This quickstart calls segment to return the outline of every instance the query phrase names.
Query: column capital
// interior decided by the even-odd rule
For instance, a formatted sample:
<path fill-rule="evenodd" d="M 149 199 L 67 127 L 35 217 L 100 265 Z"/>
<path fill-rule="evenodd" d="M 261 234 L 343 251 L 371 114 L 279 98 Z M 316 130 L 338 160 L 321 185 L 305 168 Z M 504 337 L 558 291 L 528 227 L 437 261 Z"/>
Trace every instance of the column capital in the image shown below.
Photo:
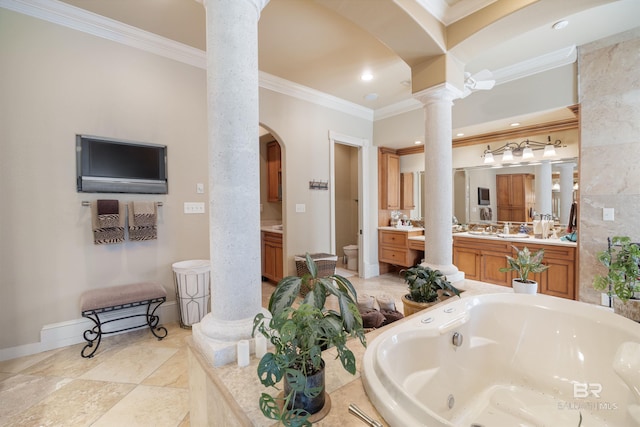
<path fill-rule="evenodd" d="M 259 17 L 261 12 L 266 6 L 270 0 L 244 0 L 256 7 L 256 10 Z M 213 1 L 217 1 L 215 0 L 193 0 L 195 1 L 202 4 L 206 8 L 208 2 Z M 235 1 L 239 1 L 237 0 L 232 0 Z"/>
<path fill-rule="evenodd" d="M 463 93 L 452 84 L 446 82 L 441 84 L 440 84 L 418 92 L 413 93 L 413 97 L 425 105 L 434 103 L 447 102 L 452 103 L 454 99 L 460 98 Z"/>

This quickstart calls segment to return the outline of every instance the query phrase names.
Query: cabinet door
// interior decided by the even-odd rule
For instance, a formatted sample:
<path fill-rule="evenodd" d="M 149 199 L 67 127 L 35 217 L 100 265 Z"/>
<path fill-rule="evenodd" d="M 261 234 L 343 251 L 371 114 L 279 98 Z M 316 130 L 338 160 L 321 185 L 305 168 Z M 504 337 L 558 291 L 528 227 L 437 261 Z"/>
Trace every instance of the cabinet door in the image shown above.
<path fill-rule="evenodd" d="M 511 181 L 509 175 L 496 175 L 496 184 L 497 202 L 497 206 L 500 207 L 502 206 L 507 207 L 511 205 Z"/>
<path fill-rule="evenodd" d="M 575 299 L 574 286 L 575 276 L 574 278 L 575 265 L 574 261 L 557 259 L 545 259 L 544 264 L 550 267 L 539 275 L 539 292 L 544 294 L 571 299 Z"/>
<path fill-rule="evenodd" d="M 282 186 L 281 169 L 281 152 L 279 144 L 275 141 L 267 143 L 267 186 L 268 190 L 267 199 L 270 202 L 277 202 L 282 200 L 281 190 Z"/>
<path fill-rule="evenodd" d="M 415 209 L 414 194 L 414 174 L 410 172 L 406 173 L 401 173 L 401 210 L 411 210 Z"/>
<path fill-rule="evenodd" d="M 395 210 L 400 209 L 400 175 L 399 156 L 391 153 L 384 153 L 382 156 L 382 209 Z"/>
<path fill-rule="evenodd" d="M 481 256 L 481 276 L 480 280 L 486 282 L 504 286 L 511 286 L 511 276 L 510 272 L 503 273 L 498 270 L 501 268 L 507 267 L 507 262 L 505 254 L 499 253 L 483 253 Z"/>
<path fill-rule="evenodd" d="M 461 271 L 465 273 L 465 278 L 472 280 L 480 280 L 480 252 L 477 250 L 465 248 L 454 248 L 453 253 L 454 261 L 454 265 Z"/>

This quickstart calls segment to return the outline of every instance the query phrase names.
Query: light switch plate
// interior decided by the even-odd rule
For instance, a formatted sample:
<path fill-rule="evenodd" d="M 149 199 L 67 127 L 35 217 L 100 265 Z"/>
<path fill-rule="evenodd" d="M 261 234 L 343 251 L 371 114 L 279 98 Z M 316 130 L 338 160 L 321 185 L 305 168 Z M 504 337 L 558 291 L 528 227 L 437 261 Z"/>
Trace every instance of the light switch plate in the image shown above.
<path fill-rule="evenodd" d="M 306 205 L 304 204 L 296 204 L 296 213 L 304 213 L 306 210 Z"/>
<path fill-rule="evenodd" d="M 202 202 L 185 202 L 184 205 L 184 213 L 187 214 L 194 214 L 205 213 L 205 204 Z"/>
<path fill-rule="evenodd" d="M 603 208 L 603 220 L 606 221 L 614 221 L 614 208 Z"/>

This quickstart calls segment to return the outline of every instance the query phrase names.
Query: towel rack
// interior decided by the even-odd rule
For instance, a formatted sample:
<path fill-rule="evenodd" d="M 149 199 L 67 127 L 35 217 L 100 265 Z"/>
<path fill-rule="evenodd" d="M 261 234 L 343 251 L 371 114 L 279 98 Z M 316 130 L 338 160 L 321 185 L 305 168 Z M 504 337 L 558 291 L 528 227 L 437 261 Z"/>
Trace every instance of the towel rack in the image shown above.
<path fill-rule="evenodd" d="M 82 201 L 82 206 L 90 206 L 91 204 L 91 202 L 89 201 Z M 156 202 L 156 205 L 160 207 L 163 206 L 163 202 Z"/>

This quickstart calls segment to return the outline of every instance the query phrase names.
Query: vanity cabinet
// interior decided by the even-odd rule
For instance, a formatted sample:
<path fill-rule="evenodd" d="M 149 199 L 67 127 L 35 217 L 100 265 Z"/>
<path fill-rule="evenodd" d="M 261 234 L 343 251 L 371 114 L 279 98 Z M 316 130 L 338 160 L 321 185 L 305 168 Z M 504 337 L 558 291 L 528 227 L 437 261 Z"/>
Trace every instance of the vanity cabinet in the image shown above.
<path fill-rule="evenodd" d="M 273 282 L 279 282 L 283 277 L 283 253 L 282 234 L 278 233 L 264 232 L 263 230 L 262 235 L 263 252 L 262 261 L 262 276 Z"/>
<path fill-rule="evenodd" d="M 512 279 L 518 277 L 516 272 L 501 273 L 499 269 L 507 266 L 506 255 L 516 256 L 512 246 L 521 249 L 526 246 L 531 252 L 536 252 L 540 249 L 545 249 L 545 255 L 542 262 L 550 268 L 543 272 L 529 277 L 539 283 L 538 293 L 571 299 L 576 299 L 576 276 L 575 272 L 576 260 L 576 248 L 572 246 L 566 246 L 521 242 L 454 236 L 453 253 L 453 262 L 459 270 L 465 272 L 465 278 L 505 286 L 511 286 Z"/>
<path fill-rule="evenodd" d="M 496 178 L 497 208 L 497 220 L 501 221 L 524 222 L 531 221 L 530 212 L 533 208 L 535 203 L 534 175 L 530 174 L 498 174 Z"/>
<path fill-rule="evenodd" d="M 380 169 L 381 173 L 380 180 L 381 209 L 392 210 L 398 210 L 401 208 L 400 197 L 400 158 L 397 154 L 386 152 L 382 152 L 380 158 Z"/>
<path fill-rule="evenodd" d="M 379 229 L 379 261 L 390 264 L 406 267 L 410 267 L 417 264 L 421 257 L 421 252 L 410 247 L 409 241 L 409 236 L 418 236 L 423 234 L 423 230 L 409 230 L 397 231 L 389 229 Z"/>
<path fill-rule="evenodd" d="M 402 173 L 400 180 L 401 186 L 400 201 L 402 210 L 415 210 L 414 191 L 414 175 L 411 171 L 407 173 Z"/>
<path fill-rule="evenodd" d="M 267 198 L 268 202 L 278 202 L 282 200 L 282 190 L 281 155 L 281 151 L 279 143 L 275 141 L 272 141 L 267 144 Z"/>

